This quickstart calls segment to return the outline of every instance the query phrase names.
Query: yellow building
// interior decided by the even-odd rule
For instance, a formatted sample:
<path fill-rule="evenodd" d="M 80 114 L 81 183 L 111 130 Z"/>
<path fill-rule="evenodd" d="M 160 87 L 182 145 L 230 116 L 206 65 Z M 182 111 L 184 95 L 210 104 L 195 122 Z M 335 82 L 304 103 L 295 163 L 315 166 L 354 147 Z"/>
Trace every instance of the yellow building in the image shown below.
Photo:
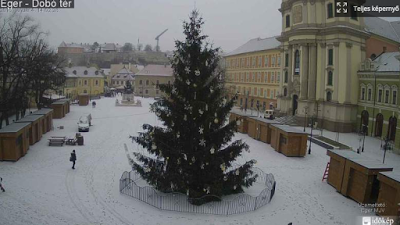
<path fill-rule="evenodd" d="M 148 65 L 137 73 L 135 75 L 134 87 L 135 95 L 139 96 L 148 97 L 160 97 L 163 93 L 159 89 L 159 84 L 167 84 L 173 83 L 173 68 L 169 65 Z"/>
<path fill-rule="evenodd" d="M 370 35 L 365 29 L 364 18 L 358 17 L 356 13 L 351 12 L 348 17 L 335 17 L 335 0 L 318 1 L 310 0 L 283 0 L 280 10 L 282 17 L 282 33 L 278 39 L 282 44 L 282 58 L 283 63 L 282 74 L 283 78 L 280 83 L 280 94 L 278 100 L 278 113 L 289 115 L 295 115 L 299 123 L 313 115 L 318 121 L 318 126 L 332 131 L 351 132 L 356 121 L 358 94 L 358 80 L 357 73 L 360 63 L 365 60 L 366 52 L 366 41 Z M 363 1 L 353 0 L 351 4 L 361 5 Z"/>
<path fill-rule="evenodd" d="M 243 107 L 252 108 L 256 109 L 258 103 L 260 109 L 264 109 L 275 108 L 277 103 L 277 97 L 279 94 L 279 85 L 281 78 L 281 67 L 280 42 L 276 40 L 276 36 L 264 39 L 257 38 L 251 40 L 237 49 L 229 53 L 224 56 L 226 65 L 225 87 L 231 98 L 235 93 L 239 93 L 237 105 Z"/>
<path fill-rule="evenodd" d="M 137 66 L 130 63 L 126 64 L 121 63 L 119 64 L 111 64 L 110 68 L 110 72 L 107 77 L 107 82 L 110 88 L 111 87 L 115 87 L 115 86 L 112 82 L 112 78 L 118 73 L 122 71 L 120 70 L 126 69 L 135 74 L 138 72 L 139 72 L 139 68 Z"/>
<path fill-rule="evenodd" d="M 69 67 L 65 68 L 66 72 L 66 80 L 64 88 L 63 93 L 66 97 L 75 100 L 79 94 L 86 93 L 92 96 L 96 96 L 104 94 L 104 86 L 105 76 L 101 71 L 94 67 L 87 67 L 79 66 L 77 67 Z"/>

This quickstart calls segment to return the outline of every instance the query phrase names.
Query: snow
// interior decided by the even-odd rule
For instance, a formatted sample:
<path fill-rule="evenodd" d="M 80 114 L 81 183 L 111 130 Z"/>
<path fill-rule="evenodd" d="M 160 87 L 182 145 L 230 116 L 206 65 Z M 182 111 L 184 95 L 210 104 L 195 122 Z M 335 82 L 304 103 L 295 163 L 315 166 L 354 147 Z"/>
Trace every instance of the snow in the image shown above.
<path fill-rule="evenodd" d="M 251 152 L 244 152 L 240 161 L 257 160 L 257 166 L 266 172 L 274 174 L 277 184 L 275 196 L 270 203 L 254 212 L 229 216 L 202 215 L 159 210 L 138 200 L 119 193 L 119 180 L 123 172 L 131 170 L 123 147 L 125 142 L 132 151 L 137 148 L 128 137 L 142 130 L 142 123 L 161 125 L 153 113 L 149 112 L 149 103 L 154 100 L 138 98 L 142 101 L 143 107 L 115 107 L 115 98 L 98 99 L 96 109 L 89 106 L 71 106 L 71 111 L 64 119 L 54 120 L 54 130 L 44 135 L 41 141 L 30 147 L 29 153 L 17 162 L 0 162 L 0 172 L 6 192 L 0 194 L 0 225 L 35 224 L 39 225 L 70 224 L 133 224 L 137 225 L 144 224 L 260 224 L 285 225 L 290 222 L 301 225 L 342 224 L 356 224 L 357 217 L 364 215 L 356 202 L 343 196 L 321 179 L 329 158 L 326 154 L 326 150 L 314 144 L 312 146 L 312 153 L 303 158 L 290 158 L 276 152 L 267 144 L 255 140 L 244 134 L 236 134 L 235 139 L 243 139 L 249 144 Z M 92 126 L 89 133 L 83 133 L 85 146 L 47 146 L 49 136 L 61 136 L 74 137 L 78 127 L 77 123 L 81 115 L 92 114 Z M 366 136 L 364 155 L 380 161 L 384 154 L 380 149 L 380 140 Z M 356 149 L 359 145 L 358 134 L 341 134 L 339 141 Z M 395 171 L 400 171 L 400 157 L 388 151 L 385 164 L 394 167 Z M 69 156 L 73 149 L 76 149 L 77 159 L 76 169 L 72 171 Z M 324 131 L 324 136 L 335 139 L 336 133 Z M 61 131 L 58 127 L 65 126 Z"/>

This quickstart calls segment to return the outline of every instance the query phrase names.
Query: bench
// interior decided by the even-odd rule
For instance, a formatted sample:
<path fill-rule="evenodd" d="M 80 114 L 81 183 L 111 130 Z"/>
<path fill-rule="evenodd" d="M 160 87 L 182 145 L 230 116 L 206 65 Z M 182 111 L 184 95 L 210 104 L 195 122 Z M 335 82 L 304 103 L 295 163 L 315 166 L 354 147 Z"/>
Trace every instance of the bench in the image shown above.
<path fill-rule="evenodd" d="M 49 140 L 49 146 L 57 145 L 58 146 L 63 146 L 65 142 L 65 138 L 61 137 L 53 137 L 47 140 Z"/>

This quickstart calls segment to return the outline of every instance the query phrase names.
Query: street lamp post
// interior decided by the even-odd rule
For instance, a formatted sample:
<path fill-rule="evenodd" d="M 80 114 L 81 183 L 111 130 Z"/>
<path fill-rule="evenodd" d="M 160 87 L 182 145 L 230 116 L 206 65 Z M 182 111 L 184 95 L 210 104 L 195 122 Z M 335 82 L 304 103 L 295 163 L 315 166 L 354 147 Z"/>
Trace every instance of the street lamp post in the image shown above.
<path fill-rule="evenodd" d="M 305 130 L 307 122 L 307 116 L 308 110 L 308 106 L 305 106 L 304 108 L 305 116 L 304 127 L 303 132 L 307 131 Z"/>
<path fill-rule="evenodd" d="M 365 142 L 366 133 L 368 132 L 368 126 L 363 124 L 362 126 L 363 128 L 363 135 L 364 135 L 362 148 L 362 152 L 364 152 L 364 148 Z"/>
<path fill-rule="evenodd" d="M 308 154 L 311 154 L 311 148 L 312 142 L 313 128 L 314 122 L 314 118 L 312 115 L 311 120 L 311 127 L 310 140 L 308 152 Z"/>

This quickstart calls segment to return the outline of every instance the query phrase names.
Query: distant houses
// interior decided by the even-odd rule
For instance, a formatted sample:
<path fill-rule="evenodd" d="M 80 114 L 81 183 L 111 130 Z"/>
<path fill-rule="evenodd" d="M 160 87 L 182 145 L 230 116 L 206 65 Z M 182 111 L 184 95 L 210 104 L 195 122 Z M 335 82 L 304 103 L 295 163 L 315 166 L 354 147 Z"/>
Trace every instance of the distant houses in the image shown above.
<path fill-rule="evenodd" d="M 99 44 L 98 46 L 94 47 L 93 45 L 86 43 L 69 43 L 63 42 L 59 45 L 58 49 L 58 53 L 65 54 L 72 54 L 93 53 L 107 53 L 118 52 L 122 52 L 122 46 L 117 43 L 109 43 Z"/>
<path fill-rule="evenodd" d="M 150 64 L 143 68 L 142 70 L 135 74 L 135 81 L 134 86 L 135 94 L 139 96 L 148 97 L 161 97 L 162 93 L 159 88 L 159 84 L 168 84 L 173 82 L 173 68 L 169 65 L 156 65 Z"/>
<path fill-rule="evenodd" d="M 79 94 L 87 94 L 91 96 L 96 96 L 104 94 L 104 83 L 106 78 L 102 70 L 99 70 L 94 67 L 72 66 L 65 68 L 66 72 L 66 80 L 65 84 L 63 88 L 63 94 L 68 98 L 72 99 L 76 99 Z"/>

